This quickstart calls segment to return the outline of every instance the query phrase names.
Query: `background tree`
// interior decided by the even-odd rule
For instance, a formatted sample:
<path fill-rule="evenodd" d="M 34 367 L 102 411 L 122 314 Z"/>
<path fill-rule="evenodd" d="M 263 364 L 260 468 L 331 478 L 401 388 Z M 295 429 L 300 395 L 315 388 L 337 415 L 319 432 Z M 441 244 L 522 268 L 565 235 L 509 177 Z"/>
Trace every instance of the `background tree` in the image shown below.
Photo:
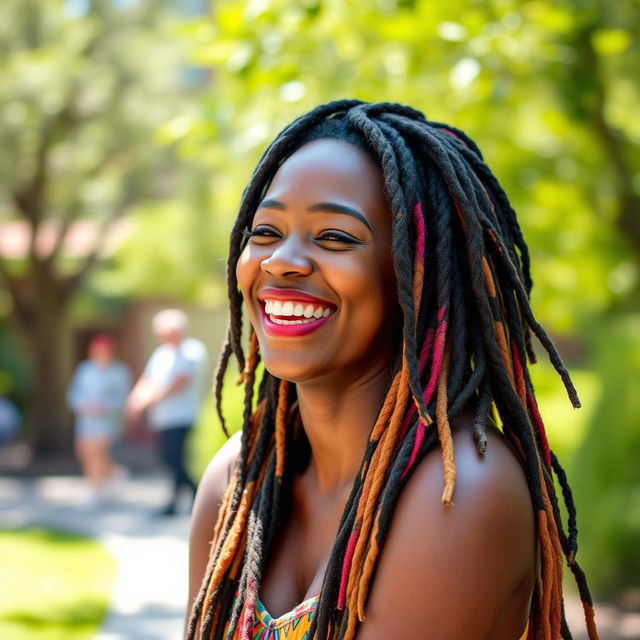
<path fill-rule="evenodd" d="M 150 0 L 137 2 L 37 0 L 4 0 L 0 6 L 0 224 L 18 220 L 26 227 L 30 243 L 25 256 L 10 260 L 0 257 L 0 282 L 10 294 L 14 318 L 22 334 L 32 367 L 31 395 L 29 399 L 31 435 L 35 450 L 49 452 L 64 445 L 68 435 L 62 430 L 64 387 L 62 352 L 70 302 L 103 255 L 104 242 L 111 226 L 142 198 L 165 195 L 172 189 L 168 154 L 154 144 L 154 127 L 169 117 L 179 80 L 175 39 L 168 37 L 170 18 L 162 3 Z M 71 257 L 65 250 L 70 231 L 78 221 L 91 221 L 94 243 L 81 259 Z"/>

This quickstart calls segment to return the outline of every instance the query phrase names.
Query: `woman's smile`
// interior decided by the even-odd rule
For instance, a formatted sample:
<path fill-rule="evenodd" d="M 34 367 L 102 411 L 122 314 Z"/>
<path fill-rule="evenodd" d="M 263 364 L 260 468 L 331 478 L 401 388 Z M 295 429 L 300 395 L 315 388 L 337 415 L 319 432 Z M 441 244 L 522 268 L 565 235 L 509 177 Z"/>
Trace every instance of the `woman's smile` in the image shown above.
<path fill-rule="evenodd" d="M 263 321 L 265 332 L 273 336 L 286 337 L 293 337 L 305 335 L 314 331 L 327 323 L 330 316 L 336 311 L 336 306 L 329 302 L 318 298 L 306 292 L 295 289 L 282 289 L 270 287 L 262 290 L 258 297 L 262 304 Z"/>

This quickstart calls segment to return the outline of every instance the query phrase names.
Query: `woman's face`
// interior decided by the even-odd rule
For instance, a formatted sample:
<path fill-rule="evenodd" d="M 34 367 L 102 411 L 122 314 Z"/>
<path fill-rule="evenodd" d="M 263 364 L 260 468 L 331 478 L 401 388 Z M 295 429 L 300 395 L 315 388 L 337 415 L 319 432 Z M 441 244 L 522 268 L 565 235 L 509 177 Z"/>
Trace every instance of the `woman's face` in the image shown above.
<path fill-rule="evenodd" d="M 391 215 L 384 196 L 381 171 L 364 152 L 349 143 L 332 139 L 321 139 L 306 144 L 282 164 L 258 207 L 250 228 L 251 234 L 238 262 L 236 273 L 250 319 L 258 338 L 263 361 L 268 371 L 277 377 L 299 383 L 333 378 L 346 384 L 387 367 L 393 354 L 399 316 L 391 256 Z"/>

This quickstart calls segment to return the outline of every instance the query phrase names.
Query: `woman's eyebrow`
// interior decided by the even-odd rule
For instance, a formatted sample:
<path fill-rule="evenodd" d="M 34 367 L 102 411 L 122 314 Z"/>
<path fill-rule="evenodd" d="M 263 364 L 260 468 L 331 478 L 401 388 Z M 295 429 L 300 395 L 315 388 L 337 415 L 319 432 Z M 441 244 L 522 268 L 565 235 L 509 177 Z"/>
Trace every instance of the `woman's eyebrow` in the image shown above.
<path fill-rule="evenodd" d="M 258 208 L 267 208 L 281 210 L 286 210 L 286 206 L 283 202 L 273 199 L 264 199 L 258 206 Z"/>
<path fill-rule="evenodd" d="M 349 215 L 357 219 L 361 222 L 371 231 L 372 231 L 370 224 L 362 213 L 356 209 L 345 205 L 329 202 L 320 202 L 308 207 L 307 211 L 312 212 L 328 212 Z"/>
<path fill-rule="evenodd" d="M 357 219 L 367 227 L 372 232 L 371 226 L 363 214 L 355 208 L 342 204 L 330 202 L 319 202 L 307 208 L 307 212 L 325 212 L 349 215 Z M 285 203 L 275 199 L 264 199 L 258 206 L 258 208 L 269 208 L 283 211 L 287 208 Z"/>

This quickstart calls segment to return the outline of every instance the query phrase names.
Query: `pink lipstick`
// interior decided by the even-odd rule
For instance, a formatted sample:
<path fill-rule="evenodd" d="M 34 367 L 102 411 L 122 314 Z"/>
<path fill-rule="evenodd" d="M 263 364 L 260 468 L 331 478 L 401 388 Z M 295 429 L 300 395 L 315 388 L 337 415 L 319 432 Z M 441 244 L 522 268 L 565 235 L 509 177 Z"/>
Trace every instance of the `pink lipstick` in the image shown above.
<path fill-rule="evenodd" d="M 260 300 L 265 330 L 269 335 L 281 337 L 295 337 L 308 334 L 316 330 L 329 321 L 336 308 L 335 304 L 304 291 L 296 289 L 285 289 L 270 287 L 260 291 L 258 298 Z"/>

